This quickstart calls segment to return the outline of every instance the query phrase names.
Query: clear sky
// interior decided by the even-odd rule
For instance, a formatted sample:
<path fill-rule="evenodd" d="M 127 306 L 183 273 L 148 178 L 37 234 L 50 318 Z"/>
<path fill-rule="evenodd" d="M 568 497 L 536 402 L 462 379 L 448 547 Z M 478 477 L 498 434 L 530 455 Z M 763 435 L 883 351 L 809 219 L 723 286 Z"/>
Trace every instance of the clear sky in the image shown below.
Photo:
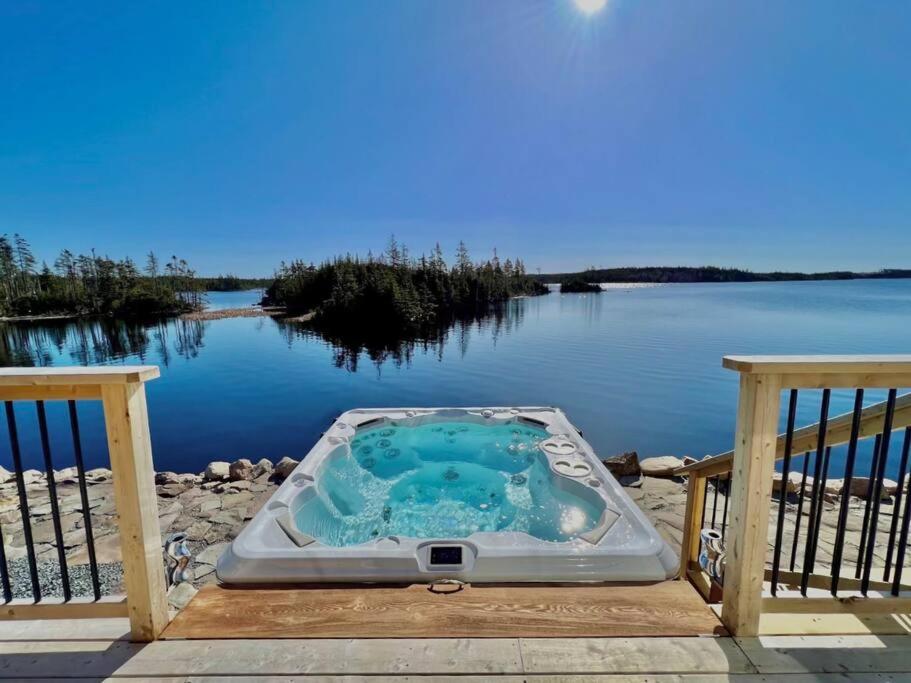
<path fill-rule="evenodd" d="M 530 269 L 569 270 L 592 265 L 716 264 L 765 269 L 802 269 L 911 267 L 911 2 L 827 0 L 609 0 L 603 10 L 587 17 L 569 0 L 337 0 L 108 3 L 5 0 L 0 4 L 0 232 L 25 234 L 49 262 L 61 247 L 140 259 L 149 250 L 186 257 L 202 274 L 268 275 L 282 258 L 318 260 L 338 252 L 381 250 L 391 232 L 418 253 L 439 240 L 449 255 L 462 238 L 474 254 L 522 255 Z"/>

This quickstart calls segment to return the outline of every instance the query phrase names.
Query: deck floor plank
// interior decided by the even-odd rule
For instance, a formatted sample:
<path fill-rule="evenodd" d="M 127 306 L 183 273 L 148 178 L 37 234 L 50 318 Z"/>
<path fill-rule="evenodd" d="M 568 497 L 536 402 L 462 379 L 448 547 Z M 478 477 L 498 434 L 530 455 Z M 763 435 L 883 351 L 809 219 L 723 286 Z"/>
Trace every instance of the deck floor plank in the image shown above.
<path fill-rule="evenodd" d="M 237 588 L 211 585 L 203 588 L 162 634 L 165 639 L 253 638 L 462 638 L 692 636 L 724 633 L 718 619 L 688 582 L 669 581 L 654 584 L 626 585 L 545 586 L 541 585 L 470 586 L 459 592 L 446 595 L 432 593 L 423 585 L 400 587 L 322 585 L 290 588 Z"/>
<path fill-rule="evenodd" d="M 838 636 L 763 636 L 756 638 L 737 638 L 736 642 L 760 673 L 777 675 L 791 673 L 821 672 L 826 673 L 852 672 L 859 674 L 884 673 L 898 673 L 911 671 L 911 635 L 842 635 Z"/>
<path fill-rule="evenodd" d="M 349 683 L 480 683 L 487 680 L 508 683 L 679 683 L 692 681 L 718 683 L 816 683 L 858 680 L 877 682 L 911 681 L 910 637 L 808 637 L 718 638 L 427 639 L 171 640 L 147 644 L 130 643 L 122 640 L 68 640 L 0 641 L 0 680 L 89 681 L 105 680 L 212 683 L 344 682 Z"/>

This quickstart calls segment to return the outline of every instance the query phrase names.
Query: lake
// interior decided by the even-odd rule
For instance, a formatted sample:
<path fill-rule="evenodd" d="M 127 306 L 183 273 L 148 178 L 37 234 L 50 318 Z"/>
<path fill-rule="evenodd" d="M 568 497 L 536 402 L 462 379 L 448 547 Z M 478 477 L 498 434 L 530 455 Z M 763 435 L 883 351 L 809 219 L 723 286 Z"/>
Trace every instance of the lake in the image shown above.
<path fill-rule="evenodd" d="M 724 354 L 908 353 L 911 336 L 911 279 L 818 282 L 672 285 L 611 290 L 600 294 L 558 294 L 511 301 L 500 315 L 451 329 L 440 343 L 409 345 L 395 353 L 369 355 L 336 348 L 301 327 L 267 318 L 239 318 L 203 322 L 169 321 L 148 325 L 93 321 L 0 325 L 0 362 L 5 365 L 158 364 L 162 377 L 147 385 L 156 470 L 199 471 L 211 460 L 301 458 L 337 414 L 354 407 L 417 406 L 550 405 L 562 407 L 602 457 L 633 449 L 642 457 L 665 454 L 703 456 L 732 448 L 737 396 L 737 374 L 720 367 Z M 91 467 L 108 464 L 99 405 L 79 404 L 84 446 Z M 16 410 L 26 465 L 42 469 L 34 404 L 18 404 Z M 63 404 L 48 404 L 56 467 L 72 463 L 72 447 Z M 210 293 L 210 306 L 220 308 L 253 304 L 260 292 Z M 818 420 L 818 392 L 801 392 L 798 425 Z M 854 392 L 833 392 L 831 416 L 851 409 Z M 0 464 L 10 467 L 7 434 L 0 434 Z M 885 399 L 885 391 L 870 391 L 866 403 Z M 834 454 L 833 476 L 840 476 L 841 450 Z M 892 449 L 889 471 L 895 473 L 898 447 Z"/>

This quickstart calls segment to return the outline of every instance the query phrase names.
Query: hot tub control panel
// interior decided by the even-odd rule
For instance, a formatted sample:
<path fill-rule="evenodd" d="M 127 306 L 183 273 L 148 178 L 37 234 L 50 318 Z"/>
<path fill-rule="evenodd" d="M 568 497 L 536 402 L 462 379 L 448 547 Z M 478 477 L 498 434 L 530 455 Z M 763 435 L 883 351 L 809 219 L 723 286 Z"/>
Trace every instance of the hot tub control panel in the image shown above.
<path fill-rule="evenodd" d="M 462 554 L 462 546 L 431 546 L 430 551 L 430 559 L 429 563 L 431 566 L 446 565 L 463 565 Z"/>
<path fill-rule="evenodd" d="M 470 543 L 462 543 L 451 541 L 429 541 L 419 546 L 416 550 L 416 557 L 420 572 L 433 574 L 465 572 L 473 567 L 477 553 L 476 548 Z"/>

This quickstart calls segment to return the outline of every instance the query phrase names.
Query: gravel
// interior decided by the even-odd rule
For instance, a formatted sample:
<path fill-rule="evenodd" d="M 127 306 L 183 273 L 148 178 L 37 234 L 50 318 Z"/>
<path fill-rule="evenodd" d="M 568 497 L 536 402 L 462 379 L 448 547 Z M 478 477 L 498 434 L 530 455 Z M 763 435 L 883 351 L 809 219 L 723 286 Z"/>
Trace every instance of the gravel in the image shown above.
<path fill-rule="evenodd" d="M 32 599 L 30 571 L 27 558 L 20 558 L 8 562 L 9 575 L 14 598 Z M 37 570 L 42 597 L 59 596 L 63 595 L 59 563 L 46 561 L 38 563 Z M 121 592 L 122 576 L 122 563 L 98 564 L 99 581 L 102 595 L 109 595 Z M 92 583 L 88 564 L 68 567 L 72 597 L 92 597 Z"/>

